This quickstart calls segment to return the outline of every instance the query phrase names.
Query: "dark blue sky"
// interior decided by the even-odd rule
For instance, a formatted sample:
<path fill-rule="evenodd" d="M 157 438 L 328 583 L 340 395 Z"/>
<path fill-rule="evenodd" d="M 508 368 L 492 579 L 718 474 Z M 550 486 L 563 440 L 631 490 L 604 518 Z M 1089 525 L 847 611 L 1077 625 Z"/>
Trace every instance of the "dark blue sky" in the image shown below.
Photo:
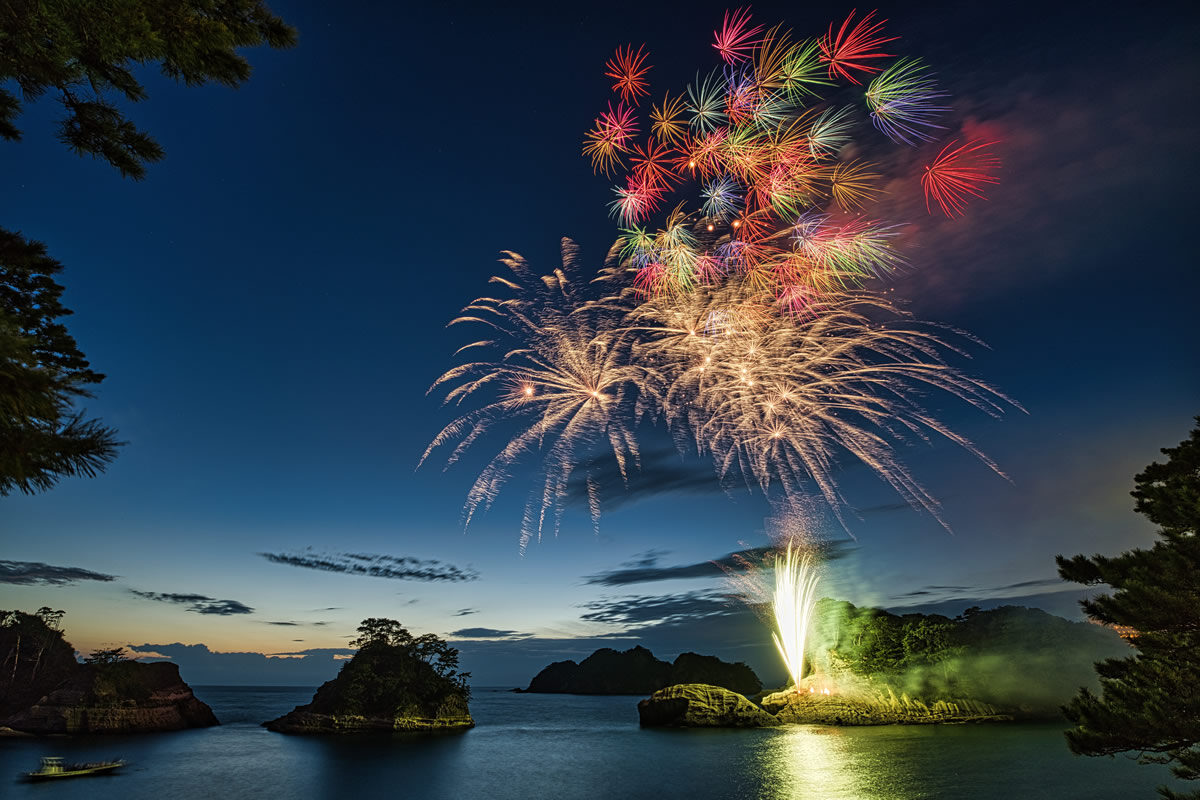
<path fill-rule="evenodd" d="M 665 654 L 688 648 L 737 656 L 706 624 L 675 638 L 637 631 L 654 619 L 582 618 L 595 603 L 720 589 L 714 578 L 610 588 L 585 580 L 653 549 L 661 566 L 702 562 L 765 540 L 761 499 L 712 493 L 674 494 L 627 503 L 604 519 L 598 537 L 583 514 L 570 513 L 561 534 L 517 555 L 522 484 L 463 535 L 458 516 L 473 472 L 414 467 L 426 443 L 450 417 L 425 391 L 466 335 L 442 327 L 464 303 L 483 292 L 501 249 L 514 249 L 547 270 L 557 264 L 559 236 L 572 236 L 597 266 L 616 232 L 605 211 L 610 189 L 579 154 L 581 136 L 610 97 L 602 65 L 617 45 L 647 43 L 655 98 L 712 62 L 708 40 L 725 7 L 717 4 L 455 7 L 277 2 L 271 8 L 301 31 L 297 49 L 248 52 L 255 74 L 243 88 L 184 88 L 146 71 L 149 99 L 128 111 L 165 146 L 168 157 L 137 184 L 53 141 L 54 103 L 31 103 L 22 118 L 25 142 L 0 144 L 0 224 L 43 242 L 64 265 L 72 332 L 106 380 L 88 410 L 119 428 L 129 445 L 105 476 L 2 502 L 5 559 L 89 568 L 119 580 L 4 587 L 5 606 L 66 608 L 69 636 L 81 649 L 109 642 L 206 644 L 212 649 L 273 653 L 339 647 L 363 616 L 395 616 L 418 630 L 446 634 L 469 626 L 534 636 L 521 645 L 541 658 L 563 640 L 630 631 Z M 881 7 L 899 54 L 924 56 L 953 93 L 955 124 L 1001 136 L 1002 183 L 961 222 L 932 221 L 912 196 L 885 200 L 885 209 L 912 225 L 912 271 L 891 284 L 920 316 L 967 329 L 989 343 L 966 368 L 1018 399 L 1028 411 L 996 421 L 947 401 L 938 412 L 1001 464 L 1011 484 L 949 446 L 914 452 L 905 460 L 945 506 L 953 537 L 924 515 L 890 509 L 897 499 L 860 471 L 843 476 L 847 494 L 863 512 L 854 553 L 830 566 L 829 593 L 883 605 L 1034 594 L 1019 584 L 1053 578 L 1055 553 L 1112 551 L 1152 541 L 1127 496 L 1134 472 L 1185 436 L 1200 409 L 1194 236 L 1196 20 L 1146 12 L 1109 17 L 1082 6 L 917 6 Z M 397 581 L 297 569 L 258 556 L 307 548 L 323 553 L 360 552 L 438 560 L 479 572 L 472 582 Z M 755 17 L 815 36 L 850 7 L 757 3 Z M 237 600 L 254 614 L 201 614 L 130 590 Z M 525 665 L 490 677 L 513 682 Z"/>

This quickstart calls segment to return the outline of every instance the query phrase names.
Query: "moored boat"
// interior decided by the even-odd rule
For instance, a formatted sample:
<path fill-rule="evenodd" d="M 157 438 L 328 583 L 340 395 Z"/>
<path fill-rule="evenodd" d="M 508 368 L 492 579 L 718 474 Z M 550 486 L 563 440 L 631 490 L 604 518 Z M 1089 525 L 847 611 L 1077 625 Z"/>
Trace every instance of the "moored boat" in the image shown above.
<path fill-rule="evenodd" d="M 23 777 L 29 781 L 40 781 L 76 777 L 80 777 L 110 774 L 127 763 L 122 760 L 76 764 L 64 764 L 62 757 L 50 756 L 44 756 L 41 760 L 41 765 L 38 771 L 23 773 Z"/>

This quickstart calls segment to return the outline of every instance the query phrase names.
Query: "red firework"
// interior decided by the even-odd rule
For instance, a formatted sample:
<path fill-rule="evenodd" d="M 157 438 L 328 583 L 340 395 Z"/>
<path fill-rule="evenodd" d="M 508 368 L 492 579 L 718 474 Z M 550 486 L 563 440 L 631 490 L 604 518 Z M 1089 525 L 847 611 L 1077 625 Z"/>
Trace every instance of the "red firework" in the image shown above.
<path fill-rule="evenodd" d="M 642 146 L 634 146 L 631 151 L 630 160 L 634 183 L 655 188 L 668 188 L 678 177 L 671 165 L 674 151 L 651 138 Z"/>
<path fill-rule="evenodd" d="M 880 68 L 865 62 L 869 59 L 887 58 L 889 54 L 874 51 L 885 43 L 895 40 L 899 37 L 885 38 L 879 35 L 886 20 L 870 23 L 876 12 L 872 11 L 850 29 L 849 27 L 857 10 L 853 10 L 835 35 L 831 23 L 828 34 L 819 40 L 820 60 L 828 64 L 830 78 L 841 77 L 857 85 L 862 82 L 849 71 L 853 69 L 868 73 L 880 72 Z"/>
<path fill-rule="evenodd" d="M 927 210 L 932 214 L 931 200 L 936 202 L 947 217 L 962 216 L 970 196 L 986 199 L 982 189 L 982 185 L 998 183 L 998 179 L 990 174 L 1000 167 L 999 158 L 986 150 L 995 142 L 971 141 L 956 147 L 957 139 L 946 146 L 932 163 L 926 166 L 921 181 L 926 198 Z"/>
<path fill-rule="evenodd" d="M 643 66 L 648 54 L 644 53 L 644 45 L 640 45 L 636 55 L 629 44 L 623 48 L 618 48 L 614 57 L 606 62 L 606 71 L 605 75 L 614 79 L 613 90 L 619 92 L 623 102 L 636 102 L 641 95 L 649 96 L 648 85 L 644 77 L 651 67 L 647 65 Z"/>
<path fill-rule="evenodd" d="M 748 59 L 758 41 L 756 37 L 765 29 L 760 25 L 750 28 L 750 13 L 748 7 L 738 9 L 731 13 L 726 11 L 722 27 L 719 31 L 714 31 L 715 39 L 713 46 L 727 63 L 731 64 L 737 61 Z"/>

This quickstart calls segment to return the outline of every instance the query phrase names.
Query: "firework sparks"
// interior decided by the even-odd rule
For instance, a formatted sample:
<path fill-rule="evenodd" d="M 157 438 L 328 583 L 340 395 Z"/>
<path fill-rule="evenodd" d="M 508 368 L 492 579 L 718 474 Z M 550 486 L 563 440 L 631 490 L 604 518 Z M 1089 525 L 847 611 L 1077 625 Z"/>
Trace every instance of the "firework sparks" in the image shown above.
<path fill-rule="evenodd" d="M 577 461 L 585 449 L 604 442 L 611 450 L 623 475 L 639 454 L 633 430 L 644 406 L 634 401 L 645 371 L 629 359 L 627 343 L 600 316 L 578 313 L 581 304 L 568 274 L 574 268 L 575 245 L 563 240 L 563 268 L 544 276 L 536 276 L 520 256 L 508 252 L 503 260 L 516 279 L 497 276 L 492 279 L 515 295 L 504 299 L 485 297 L 474 300 L 452 324 L 479 324 L 487 327 L 494 338 L 473 342 L 460 349 L 459 353 L 484 349 L 497 354 L 491 359 L 470 361 L 451 368 L 434 382 L 429 391 L 449 387 L 444 402 L 460 405 L 481 395 L 489 395 L 480 406 L 449 423 L 432 441 L 421 458 L 422 464 L 438 447 L 452 447 L 446 466 L 457 461 L 498 422 L 521 421 L 523 426 L 486 465 L 469 490 L 463 520 L 468 524 L 478 509 L 490 507 L 509 476 L 510 468 L 529 452 L 541 452 L 544 481 L 539 494 L 527 506 L 521 537 L 522 550 L 534 536 L 539 538 L 549 521 L 557 532 L 563 497 Z M 598 524 L 599 500 L 589 483 L 589 500 L 593 521 Z"/>
<path fill-rule="evenodd" d="M 926 73 L 926 69 L 917 59 L 901 59 L 871 81 L 866 93 L 866 99 L 874 125 L 892 140 L 904 144 L 915 145 L 922 141 L 933 141 L 933 136 L 921 128 L 941 128 L 933 121 L 948 108 L 934 104 L 936 100 L 947 95 L 938 91 L 932 79 Z"/>
<path fill-rule="evenodd" d="M 772 609 L 776 631 L 772 634 L 774 642 L 787 668 L 793 687 L 798 689 L 804 674 L 806 647 L 817 599 L 816 588 L 819 578 L 812 556 L 789 541 L 784 552 L 775 554 L 774 567 L 775 579 Z"/>
<path fill-rule="evenodd" d="M 973 141 L 956 147 L 957 142 L 952 142 L 945 147 L 931 164 L 926 167 L 921 181 L 925 192 L 927 209 L 931 214 L 930 200 L 935 201 L 947 217 L 962 216 L 970 196 L 985 198 L 982 189 L 983 185 L 999 182 L 991 173 L 1000 167 L 999 159 L 987 150 L 994 143 Z"/>
<path fill-rule="evenodd" d="M 851 27 L 850 26 L 856 12 L 852 11 L 835 35 L 831 24 L 827 35 L 820 40 L 821 60 L 827 64 L 830 78 L 840 77 L 857 85 L 861 82 L 850 70 L 868 73 L 880 72 L 880 68 L 867 61 L 871 59 L 887 58 L 888 54 L 876 50 L 888 42 L 895 41 L 898 37 L 880 37 L 885 20 L 871 24 L 875 12 L 871 12 Z"/>
<path fill-rule="evenodd" d="M 644 65 L 648 55 L 644 53 L 644 45 L 640 46 L 635 55 L 631 44 L 623 48 L 618 48 L 614 57 L 607 62 L 605 75 L 614 79 L 613 90 L 619 92 L 623 103 L 637 102 L 638 98 L 649 94 L 644 76 L 650 69 L 650 65 Z"/>
<path fill-rule="evenodd" d="M 835 475 L 848 458 L 862 462 L 913 506 L 941 519 L 936 501 L 910 474 L 897 455 L 901 446 L 944 437 L 995 465 L 923 408 L 921 400 L 932 391 L 952 395 L 994 416 L 1016 403 L 948 364 L 947 354 L 960 351 L 947 330 L 912 322 L 882 296 L 863 292 L 867 283 L 907 264 L 894 245 L 901 226 L 868 216 L 887 177 L 857 157 L 851 134 L 860 123 L 861 107 L 821 101 L 818 91 L 873 75 L 864 96 L 875 127 L 894 142 L 911 145 L 930 140 L 945 109 L 931 75 L 918 60 L 903 58 L 885 67 L 883 22 L 854 12 L 821 38 L 797 41 L 779 25 L 767 30 L 740 9 L 727 13 L 714 38 L 721 66 L 702 69 L 688 87 L 641 112 L 637 104 L 649 94 L 646 46 L 623 45 L 605 65 L 617 96 L 584 136 L 583 151 L 595 171 L 610 175 L 629 167 L 609 206 L 623 231 L 597 281 L 604 298 L 586 298 L 570 277 L 575 247 L 564 239 L 564 268 L 539 277 L 514 253 L 504 259 L 514 276 L 493 279 L 513 296 L 475 300 L 454 323 L 483 324 L 493 333 L 459 352 L 492 354 L 451 368 L 434 383 L 450 403 L 475 406 L 441 430 L 421 459 L 446 446 L 453 464 L 503 420 L 523 424 L 487 463 L 468 492 L 465 520 L 492 504 L 517 462 L 537 455 L 542 484 L 527 506 L 521 546 L 551 525 L 557 531 L 568 480 L 588 449 L 604 445 L 624 471 L 638 456 L 633 431 L 644 415 L 661 416 L 676 439 L 711 457 L 721 478 L 733 475 L 791 502 L 810 496 L 825 500 L 845 527 Z M 999 163 L 984 142 L 946 145 L 920 178 L 927 205 L 954 217 L 991 182 Z M 781 629 L 776 641 L 790 668 L 802 673 L 803 644 Z M 778 566 L 796 588 L 807 584 L 803 564 L 791 564 L 790 550 Z M 587 483 L 593 523 L 598 521 L 599 499 Z M 646 139 L 639 139 L 640 113 L 649 115 Z M 672 196 L 693 189 L 700 198 Z"/>
<path fill-rule="evenodd" d="M 638 337 L 631 354 L 656 368 L 645 377 L 654 383 L 666 420 L 680 438 L 690 437 L 699 451 L 711 456 L 722 478 L 737 473 L 758 484 L 765 493 L 776 483 L 788 500 L 801 500 L 817 490 L 845 527 L 835 475 L 847 455 L 867 466 L 911 505 L 942 521 L 938 502 L 911 474 L 897 454 L 898 447 L 942 437 L 964 448 L 1000 474 L 1000 469 L 968 440 L 936 419 L 918 401 L 931 390 L 947 393 L 995 417 L 1016 404 L 995 389 L 949 365 L 946 354 L 963 352 L 945 337 L 953 332 L 909 320 L 886 298 L 828 290 L 805 298 L 805 314 L 779 314 L 776 299 L 765 297 L 744 278 L 665 297 L 633 298 L 625 323 L 629 334 Z"/>
<path fill-rule="evenodd" d="M 732 13 L 726 11 L 722 28 L 714 33 L 715 40 L 713 46 L 725 61 L 730 64 L 750 58 L 750 54 L 756 43 L 755 37 L 763 31 L 763 26 L 750 27 L 750 13 L 748 8 L 738 9 Z"/>
<path fill-rule="evenodd" d="M 768 30 L 752 21 L 747 7 L 726 13 L 713 42 L 722 63 L 718 69 L 701 70 L 681 94 L 665 94 L 661 103 L 650 108 L 648 141 L 635 145 L 638 122 L 629 104 L 644 92 L 645 52 L 626 45 L 608 65 L 623 101 L 600 116 L 587 136 L 584 149 L 595 170 L 610 174 L 628 157 L 630 172 L 609 208 L 623 227 L 644 223 L 675 204 L 674 193 L 695 190 L 699 196 L 679 199 L 697 209 L 708 234 L 694 251 L 669 262 L 648 258 L 636 266 L 638 287 L 645 292 L 673 292 L 727 278 L 746 278 L 791 315 L 810 308 L 829 287 L 845 288 L 866 277 L 880 277 L 904 262 L 888 248 L 873 247 L 898 228 L 894 224 L 872 223 L 883 235 L 864 234 L 858 244 L 825 241 L 822 253 L 802 253 L 783 245 L 796 221 L 808 215 L 860 215 L 876 202 L 883 186 L 899 184 L 857 157 L 851 136 L 862 120 L 860 107 L 821 101 L 818 92 L 845 82 L 858 87 L 865 76 L 873 77 L 863 94 L 875 128 L 898 144 L 915 145 L 932 139 L 947 108 L 928 68 L 916 58 L 902 58 L 886 65 L 883 47 L 892 41 L 873 11 L 860 18 L 855 10 L 820 38 L 798 41 L 779 24 Z M 983 145 L 947 146 L 920 180 L 929 207 L 935 202 L 948 216 L 962 214 L 969 196 L 982 196 L 981 185 L 994 182 L 995 160 L 981 152 Z M 736 264 L 725 256 L 731 241 L 739 241 Z"/>

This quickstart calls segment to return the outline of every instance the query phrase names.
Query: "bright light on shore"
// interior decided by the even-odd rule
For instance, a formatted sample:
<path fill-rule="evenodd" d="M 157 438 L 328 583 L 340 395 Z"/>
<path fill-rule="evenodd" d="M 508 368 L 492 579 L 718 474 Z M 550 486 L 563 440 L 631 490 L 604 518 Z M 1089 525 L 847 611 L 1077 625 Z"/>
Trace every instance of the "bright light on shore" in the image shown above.
<path fill-rule="evenodd" d="M 784 554 L 775 557 L 775 585 L 773 609 L 777 632 L 773 634 L 773 639 L 786 665 L 794 687 L 798 689 L 804 669 L 805 647 L 816 602 L 816 586 L 818 579 L 811 556 L 789 544 Z"/>

